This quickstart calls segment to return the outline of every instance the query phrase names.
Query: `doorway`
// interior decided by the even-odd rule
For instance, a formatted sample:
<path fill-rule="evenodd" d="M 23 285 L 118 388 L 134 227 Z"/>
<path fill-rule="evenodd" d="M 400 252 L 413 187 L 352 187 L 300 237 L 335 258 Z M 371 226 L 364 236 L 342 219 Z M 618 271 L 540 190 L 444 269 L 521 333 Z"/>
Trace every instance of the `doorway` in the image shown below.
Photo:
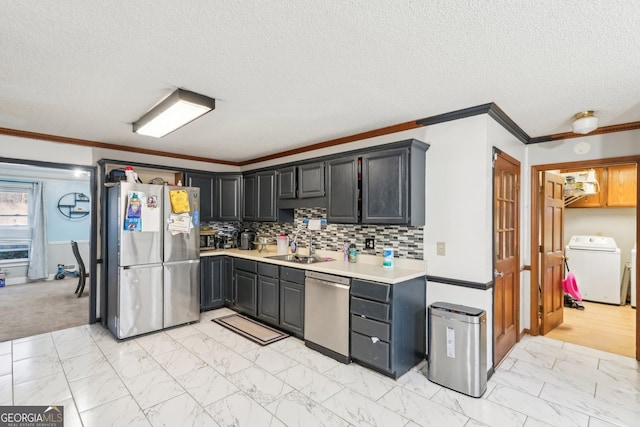
<path fill-rule="evenodd" d="M 545 286 L 545 275 L 542 271 L 544 254 L 540 254 L 542 236 L 544 235 L 540 193 L 540 189 L 544 184 L 544 172 L 578 168 L 585 169 L 604 167 L 619 167 L 623 165 L 635 165 L 635 178 L 638 183 L 638 165 L 640 158 L 639 156 L 592 160 L 586 161 L 532 166 L 531 171 L 531 255 L 531 264 L 530 313 L 531 335 L 537 335 L 546 332 L 539 329 L 540 319 L 541 314 L 540 309 L 549 299 L 548 282 Z M 635 319 L 635 333 L 631 344 L 635 351 L 633 356 L 640 361 L 640 315 L 637 308 L 631 314 Z M 635 233 L 631 233 L 636 243 L 640 232 L 640 219 L 636 205 L 634 222 L 635 226 Z M 636 186 L 636 199 L 637 201 L 640 187 Z M 592 312 L 599 312 L 598 308 L 606 308 L 608 307 L 598 307 Z M 638 302 L 638 296 L 636 291 L 636 307 Z M 575 212 L 584 210 L 575 208 Z M 607 308 L 619 308 L 611 305 Z M 561 283 L 555 285 L 561 288 Z M 597 341 L 591 338 L 591 342 Z"/>
<path fill-rule="evenodd" d="M 0 235 L 2 253 L 0 257 L 0 267 L 6 275 L 6 287 L 0 290 L 4 296 L 1 303 L 8 304 L 2 316 L 11 316 L 10 321 L 0 323 L 2 328 L 1 341 L 14 339 L 82 324 L 93 323 L 96 319 L 96 274 L 89 274 L 83 294 L 80 298 L 73 291 L 77 289 L 79 269 L 71 244 L 71 239 L 77 241 L 81 256 L 90 272 L 96 271 L 96 179 L 94 167 L 6 158 L 0 158 L 2 169 L 3 195 L 4 221 Z M 20 211 L 19 200 L 25 207 Z M 21 217 L 16 223 L 15 216 Z"/>

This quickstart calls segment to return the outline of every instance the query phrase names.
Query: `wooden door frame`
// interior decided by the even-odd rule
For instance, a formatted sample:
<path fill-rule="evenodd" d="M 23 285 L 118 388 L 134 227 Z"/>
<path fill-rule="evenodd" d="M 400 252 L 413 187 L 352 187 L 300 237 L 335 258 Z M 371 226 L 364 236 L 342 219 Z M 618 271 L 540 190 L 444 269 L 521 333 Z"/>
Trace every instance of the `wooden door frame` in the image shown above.
<path fill-rule="evenodd" d="M 530 249 L 530 323 L 529 334 L 534 335 L 539 335 L 538 324 L 538 284 L 540 279 L 539 244 L 540 218 L 539 213 L 539 189 L 541 184 L 539 176 L 540 172 L 552 170 L 612 166 L 623 164 L 636 164 L 636 177 L 637 183 L 636 187 L 637 204 L 640 203 L 640 156 L 621 157 L 539 165 L 531 165 L 531 203 L 530 216 L 531 220 Z M 640 361 L 640 293 L 636 291 L 636 359 Z M 636 205 L 636 242 L 640 242 L 640 215 Z M 636 257 L 636 283 L 640 283 L 640 272 L 637 267 L 640 266 L 640 258 Z"/>

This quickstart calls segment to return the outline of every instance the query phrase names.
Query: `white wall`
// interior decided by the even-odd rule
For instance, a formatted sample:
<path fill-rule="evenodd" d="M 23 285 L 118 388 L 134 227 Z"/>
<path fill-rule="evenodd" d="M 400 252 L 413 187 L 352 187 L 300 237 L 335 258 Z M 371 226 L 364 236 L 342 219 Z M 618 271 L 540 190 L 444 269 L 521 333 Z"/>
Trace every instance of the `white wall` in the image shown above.
<path fill-rule="evenodd" d="M 582 137 L 537 144 L 527 145 L 529 161 L 529 166 L 569 162 L 574 162 L 636 155 L 640 155 L 640 130 L 634 130 L 630 131 Z M 589 152 L 582 154 L 577 154 L 574 150 L 576 145 L 581 143 L 588 143 L 590 147 Z"/>
<path fill-rule="evenodd" d="M 92 149 L 88 147 L 37 140 L 4 135 L 0 135 L 0 156 L 6 158 L 27 159 L 25 160 L 70 164 L 87 166 L 93 164 L 92 155 Z"/>
<path fill-rule="evenodd" d="M 427 127 L 426 143 L 431 144 L 427 154 L 426 218 L 424 249 L 428 275 L 484 283 L 491 281 L 491 229 L 486 229 L 492 215 L 487 203 L 491 192 L 491 186 L 487 184 L 487 172 L 491 159 L 487 151 L 487 118 L 483 115 L 434 125 Z M 436 242 L 445 242 L 445 256 L 436 256 Z"/>

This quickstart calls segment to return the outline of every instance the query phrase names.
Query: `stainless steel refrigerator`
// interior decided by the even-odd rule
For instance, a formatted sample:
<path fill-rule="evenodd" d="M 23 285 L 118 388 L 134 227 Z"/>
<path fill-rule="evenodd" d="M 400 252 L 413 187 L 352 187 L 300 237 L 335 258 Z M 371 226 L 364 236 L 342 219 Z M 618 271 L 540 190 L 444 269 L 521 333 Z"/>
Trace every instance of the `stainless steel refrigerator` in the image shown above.
<path fill-rule="evenodd" d="M 121 182 L 108 189 L 107 202 L 107 255 L 105 259 L 107 274 L 107 324 L 112 333 L 119 339 L 130 337 L 198 320 L 200 303 L 199 280 L 199 188 L 179 187 Z"/>

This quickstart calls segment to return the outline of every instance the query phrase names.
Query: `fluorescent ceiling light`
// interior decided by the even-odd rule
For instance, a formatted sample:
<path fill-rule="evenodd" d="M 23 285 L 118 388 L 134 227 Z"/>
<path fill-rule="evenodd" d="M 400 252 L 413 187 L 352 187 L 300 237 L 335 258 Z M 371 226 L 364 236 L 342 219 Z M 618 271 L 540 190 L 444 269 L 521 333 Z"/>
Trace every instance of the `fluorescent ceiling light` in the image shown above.
<path fill-rule="evenodd" d="M 160 138 L 170 133 L 203 115 L 215 108 L 215 99 L 182 89 L 178 89 L 154 107 L 137 121 L 133 123 L 133 132 L 144 135 Z"/>
<path fill-rule="evenodd" d="M 598 118 L 594 116 L 594 111 L 585 111 L 575 115 L 575 119 L 572 124 L 572 129 L 573 133 L 580 134 L 587 134 L 597 129 L 598 125 Z"/>

